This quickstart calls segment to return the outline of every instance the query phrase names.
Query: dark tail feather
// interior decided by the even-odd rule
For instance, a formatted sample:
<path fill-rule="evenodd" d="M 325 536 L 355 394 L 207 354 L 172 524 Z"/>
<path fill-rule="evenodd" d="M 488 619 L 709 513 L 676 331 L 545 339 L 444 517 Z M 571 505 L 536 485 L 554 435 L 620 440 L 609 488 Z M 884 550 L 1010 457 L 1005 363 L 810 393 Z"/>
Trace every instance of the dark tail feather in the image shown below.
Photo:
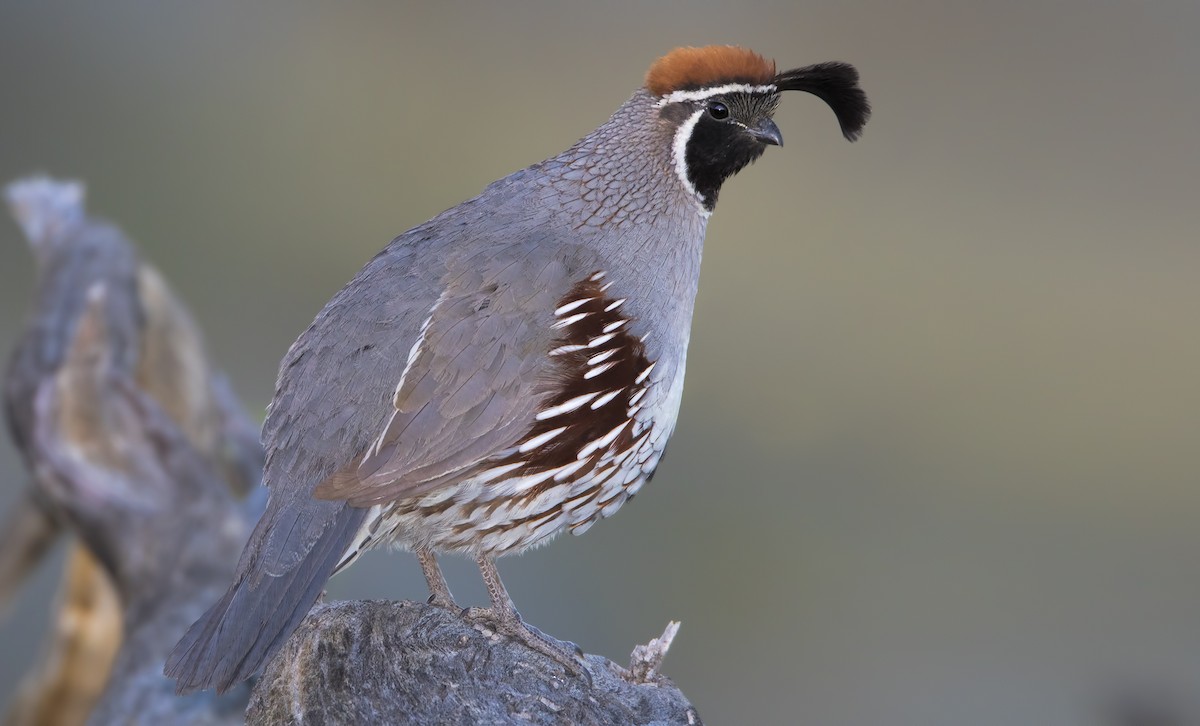
<path fill-rule="evenodd" d="M 251 538 L 234 582 L 224 596 L 190 627 L 166 661 L 164 673 L 177 681 L 177 693 L 215 688 L 219 694 L 255 674 L 278 649 L 302 620 L 320 595 L 326 582 L 351 544 L 368 511 L 343 504 L 306 554 L 294 567 L 276 576 L 264 573 L 257 548 L 269 528 L 261 521 Z"/>

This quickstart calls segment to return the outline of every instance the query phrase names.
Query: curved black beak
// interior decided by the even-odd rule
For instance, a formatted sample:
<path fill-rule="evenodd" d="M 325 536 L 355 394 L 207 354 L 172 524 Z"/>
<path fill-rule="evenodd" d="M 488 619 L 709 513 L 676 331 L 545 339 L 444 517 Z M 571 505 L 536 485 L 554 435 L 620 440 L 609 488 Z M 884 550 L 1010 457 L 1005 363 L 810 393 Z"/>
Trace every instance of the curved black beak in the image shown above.
<path fill-rule="evenodd" d="M 752 137 L 761 143 L 782 146 L 783 142 L 781 131 L 772 119 L 764 116 L 758 120 L 752 125 L 747 127 L 747 133 Z"/>

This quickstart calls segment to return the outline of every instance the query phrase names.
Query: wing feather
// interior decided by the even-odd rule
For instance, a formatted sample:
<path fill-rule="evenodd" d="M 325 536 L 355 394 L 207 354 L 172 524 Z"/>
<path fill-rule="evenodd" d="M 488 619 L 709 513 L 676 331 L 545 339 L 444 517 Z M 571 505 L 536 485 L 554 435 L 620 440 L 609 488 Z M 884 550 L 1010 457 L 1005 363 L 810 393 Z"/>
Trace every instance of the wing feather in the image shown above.
<path fill-rule="evenodd" d="M 462 261 L 467 270 L 451 269 L 419 345 L 403 373 L 395 394 L 393 410 L 371 450 L 358 461 L 324 481 L 317 489 L 317 497 L 346 500 L 355 506 L 367 506 L 422 495 L 451 484 L 483 462 L 512 448 L 529 430 L 547 394 L 545 382 L 551 363 L 547 355 L 555 335 L 551 327 L 556 302 L 569 287 L 570 273 L 564 267 L 507 259 L 502 255 L 481 263 L 477 257 Z"/>

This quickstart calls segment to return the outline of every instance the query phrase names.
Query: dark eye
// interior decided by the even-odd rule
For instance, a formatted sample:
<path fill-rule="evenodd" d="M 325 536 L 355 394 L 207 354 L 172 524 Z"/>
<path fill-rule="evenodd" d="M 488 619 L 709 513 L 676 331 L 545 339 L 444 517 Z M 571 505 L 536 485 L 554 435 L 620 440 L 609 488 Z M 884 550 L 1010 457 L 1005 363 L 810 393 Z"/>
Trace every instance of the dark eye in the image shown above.
<path fill-rule="evenodd" d="M 717 120 L 726 120 L 729 116 L 729 109 L 725 104 L 718 101 L 710 101 L 707 105 L 707 111 L 710 116 Z"/>

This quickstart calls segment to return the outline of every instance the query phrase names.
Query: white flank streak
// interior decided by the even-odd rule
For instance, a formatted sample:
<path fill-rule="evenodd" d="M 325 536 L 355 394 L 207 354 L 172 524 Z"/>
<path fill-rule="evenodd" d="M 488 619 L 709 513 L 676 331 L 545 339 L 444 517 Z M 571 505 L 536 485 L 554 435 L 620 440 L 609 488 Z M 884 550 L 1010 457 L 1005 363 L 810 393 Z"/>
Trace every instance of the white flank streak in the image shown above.
<path fill-rule="evenodd" d="M 608 324 L 601 331 L 605 333 L 609 333 L 618 329 L 627 323 L 629 321 L 626 319 L 621 319 Z"/>
<path fill-rule="evenodd" d="M 611 340 L 615 337 L 615 334 L 605 334 L 591 339 L 588 344 L 588 348 L 595 348 Z"/>
<path fill-rule="evenodd" d="M 613 285 L 613 281 L 609 281 L 609 282 L 603 284 L 599 289 L 602 293 L 606 291 Z"/>
<path fill-rule="evenodd" d="M 563 426 L 552 430 L 539 435 L 521 444 L 517 450 L 521 453 L 527 453 L 536 449 L 548 442 L 566 430 L 567 427 Z"/>
<path fill-rule="evenodd" d="M 357 560 L 361 553 L 361 549 L 360 545 L 353 545 L 346 550 L 339 562 L 334 569 L 335 573 L 344 569 Z"/>
<path fill-rule="evenodd" d="M 399 410 L 394 408 L 382 430 L 371 448 L 371 456 L 377 456 L 380 452 L 387 432 L 395 418 L 399 414 Z M 393 399 L 394 406 L 398 406 L 399 402 L 395 401 L 395 395 Z M 402 377 L 400 386 L 403 384 L 403 377 Z M 399 394 L 399 384 L 396 393 Z"/>
<path fill-rule="evenodd" d="M 445 487 L 421 498 L 419 502 L 419 507 L 431 507 L 453 498 L 457 491 L 456 487 Z"/>
<path fill-rule="evenodd" d="M 604 278 L 606 274 L 604 271 L 599 271 L 588 277 L 589 281 L 598 281 Z"/>
<path fill-rule="evenodd" d="M 588 490 L 601 485 L 611 477 L 616 471 L 614 468 L 610 467 L 605 469 L 593 471 L 590 476 L 584 477 L 573 482 L 568 492 L 569 495 L 578 497 L 586 494 Z M 594 497 L 594 493 L 590 496 Z"/>
<path fill-rule="evenodd" d="M 604 308 L 604 312 L 610 312 L 614 310 L 619 307 L 626 302 L 626 298 L 622 298 L 614 301 Z"/>
<path fill-rule="evenodd" d="M 606 518 L 612 516 L 623 504 L 625 500 L 624 491 L 614 493 L 609 501 L 600 503 L 601 507 L 601 516 Z"/>
<path fill-rule="evenodd" d="M 581 504 L 585 504 L 596 495 L 597 492 L 590 489 L 594 481 L 589 477 L 573 482 L 567 493 L 569 498 L 564 501 L 564 512 L 570 512 Z"/>
<path fill-rule="evenodd" d="M 562 305 L 554 310 L 554 314 L 557 316 L 563 315 L 581 306 L 594 299 L 593 297 L 587 297 Z"/>
<path fill-rule="evenodd" d="M 378 527 L 382 513 L 382 505 L 374 505 L 368 509 L 363 525 L 359 527 L 352 544 L 345 552 L 335 569 L 340 570 L 356 560 L 370 542 L 374 532 Z"/>
<path fill-rule="evenodd" d="M 443 291 L 431 308 L 427 317 L 420 327 L 418 335 L 408 354 L 405 367 L 393 393 L 393 404 L 396 409 L 389 418 L 388 422 L 384 427 L 372 448 L 374 455 L 378 455 L 382 447 L 385 435 L 397 413 L 401 403 L 398 399 L 401 390 L 406 380 L 408 374 L 419 355 L 435 312 L 446 297 L 446 291 Z"/>
<path fill-rule="evenodd" d="M 592 392 L 575 397 L 553 407 L 540 412 L 535 416 L 536 420 L 540 421 L 571 412 L 576 410 L 597 396 L 599 392 Z"/>
<path fill-rule="evenodd" d="M 628 419 L 615 427 L 601 439 L 601 445 L 606 446 L 612 443 L 617 437 L 631 422 Z"/>
<path fill-rule="evenodd" d="M 648 389 L 644 388 L 640 388 L 630 399 L 629 404 L 632 406 L 637 404 L 646 394 Z"/>
<path fill-rule="evenodd" d="M 589 370 L 583 375 L 585 380 L 593 378 L 601 374 L 616 365 L 616 361 L 611 361 L 613 362 L 604 363 Z"/>
<path fill-rule="evenodd" d="M 418 335 L 408 354 L 405 368 L 396 387 L 394 394 L 394 398 L 398 395 L 412 366 L 418 357 L 425 340 L 427 332 L 431 324 L 435 312 L 442 303 L 445 298 L 446 293 L 444 291 L 435 302 L 431 308 L 427 317 L 420 327 Z"/>
<path fill-rule="evenodd" d="M 410 349 L 407 359 L 405 374 L 407 372 L 407 368 L 411 366 L 419 354 L 419 350 L 424 341 L 425 336 L 432 320 L 432 310 L 430 315 L 425 319 L 420 328 L 418 337 L 414 344 Z"/>
<path fill-rule="evenodd" d="M 519 478 L 505 483 L 507 490 L 504 495 L 519 494 L 530 489 L 555 475 L 559 470 L 559 468 L 554 468 L 540 473 Z"/>
<path fill-rule="evenodd" d="M 683 90 L 675 91 L 661 98 L 654 106 L 661 107 L 671 103 L 703 100 L 715 96 L 733 93 L 744 93 L 757 94 L 778 92 L 778 87 L 772 84 L 756 85 L 734 83 L 715 87 L 693 90 Z"/>
<path fill-rule="evenodd" d="M 486 470 L 476 477 L 476 481 L 480 483 L 485 483 L 498 478 L 522 466 L 525 462 L 517 462 L 496 467 Z"/>
<path fill-rule="evenodd" d="M 591 314 L 588 312 L 584 312 L 575 314 L 556 322 L 552 326 L 553 329 L 558 329 L 566 327 L 579 321 Z"/>
<path fill-rule="evenodd" d="M 635 384 L 640 384 L 648 377 L 650 373 L 653 369 L 657 363 L 652 363 L 639 374 L 635 380 Z"/>
<path fill-rule="evenodd" d="M 549 355 L 554 356 L 575 352 L 581 350 L 586 349 L 587 346 L 583 345 L 568 344 L 556 348 L 550 351 Z"/>
<path fill-rule="evenodd" d="M 586 445 L 578 454 L 576 458 L 585 458 L 590 455 L 598 449 L 605 447 L 611 444 L 620 433 L 630 423 L 627 419 L 604 436 Z"/>
<path fill-rule="evenodd" d="M 701 115 L 705 113 L 705 109 L 701 108 L 697 110 L 679 126 L 676 132 L 673 144 L 673 156 L 675 164 L 675 169 L 677 176 L 687 192 L 700 204 L 700 197 L 688 174 L 686 155 L 687 145 L 691 137 L 693 130 Z"/>
<path fill-rule="evenodd" d="M 562 482 L 581 468 L 588 463 L 587 459 L 581 459 L 573 463 L 560 467 L 554 476 L 555 482 Z"/>
<path fill-rule="evenodd" d="M 626 389 L 622 387 L 609 392 L 598 398 L 591 404 L 590 409 L 595 410 L 610 402 L 614 398 Z"/>
<path fill-rule="evenodd" d="M 618 352 L 619 349 L 613 348 L 598 354 L 588 359 L 587 364 L 590 366 L 594 366 L 608 359 Z"/>
<path fill-rule="evenodd" d="M 640 445 L 638 441 L 635 441 L 634 445 L 614 456 L 610 456 L 610 466 L 615 470 L 619 469 L 627 459 L 634 455 Z"/>

